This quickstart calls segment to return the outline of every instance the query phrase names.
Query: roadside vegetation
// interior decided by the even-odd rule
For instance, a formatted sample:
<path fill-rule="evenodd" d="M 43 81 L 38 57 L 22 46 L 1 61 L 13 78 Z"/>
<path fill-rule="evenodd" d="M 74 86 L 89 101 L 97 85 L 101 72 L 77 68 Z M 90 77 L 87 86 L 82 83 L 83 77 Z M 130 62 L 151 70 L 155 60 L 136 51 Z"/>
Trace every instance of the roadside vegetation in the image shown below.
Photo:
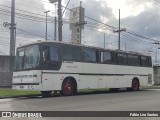
<path fill-rule="evenodd" d="M 19 90 L 7 89 L 0 89 L 0 98 L 7 97 L 19 97 L 23 96 L 21 97 L 25 96 L 23 97 L 28 96 L 37 96 L 41 95 L 41 92 L 39 91 L 29 91 L 25 90 L 27 91 L 23 90 Z M 82 89 L 78 91 L 78 94 L 86 94 L 99 93 L 104 92 L 109 90 L 107 89 Z M 59 97 L 59 94 L 55 94 L 56 97 L 58 95 Z"/>
<path fill-rule="evenodd" d="M 0 97 L 12 97 L 25 96 L 30 96 L 39 95 L 42 94 L 38 91 L 24 91 L 9 89 L 0 89 Z"/>

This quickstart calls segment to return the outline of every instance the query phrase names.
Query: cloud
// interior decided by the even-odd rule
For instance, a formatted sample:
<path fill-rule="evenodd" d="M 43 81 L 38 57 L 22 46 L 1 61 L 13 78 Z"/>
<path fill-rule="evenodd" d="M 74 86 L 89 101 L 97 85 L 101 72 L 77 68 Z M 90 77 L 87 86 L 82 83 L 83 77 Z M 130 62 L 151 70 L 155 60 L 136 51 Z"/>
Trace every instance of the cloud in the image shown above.
<path fill-rule="evenodd" d="M 137 0 L 139 1 L 131 0 L 93 0 L 91 1 L 87 0 L 83 0 L 82 6 L 85 8 L 85 15 L 89 17 L 104 23 L 117 27 L 118 25 L 118 11 L 119 7 L 117 5 L 121 6 L 121 27 L 123 27 L 131 30 L 142 35 L 156 39 L 160 38 L 159 30 L 160 32 L 160 27 L 158 26 L 160 22 L 159 11 L 160 8 L 155 8 L 151 2 L 144 0 Z M 18 18 L 16 18 L 17 28 L 30 32 L 28 33 L 17 30 L 17 44 L 19 44 L 34 41 L 38 39 L 44 39 L 38 36 L 45 36 L 45 21 L 41 22 L 34 21 Z M 103 47 L 104 37 L 104 31 L 106 34 L 106 40 L 108 44 L 105 46 L 108 48 L 112 48 L 117 49 L 118 34 L 113 32 L 107 28 L 104 29 L 104 24 L 98 27 L 95 25 L 94 29 L 103 29 L 102 33 L 97 32 L 92 30 L 84 29 L 82 37 L 83 41 L 86 45 L 91 45 L 96 46 Z M 25 10 L 21 11 L 16 10 L 16 12 L 23 14 L 30 15 L 36 17 L 45 19 L 45 15 L 44 11 L 49 9 L 52 11 L 48 15 L 48 17 L 54 17 L 55 12 L 54 9 L 55 9 L 54 5 L 48 3 L 47 4 L 48 0 L 43 1 L 35 0 L 28 0 L 24 1 L 16 1 L 16 9 Z M 125 47 L 125 42 L 127 45 L 127 50 L 135 51 L 134 50 L 129 48 L 135 48 L 135 50 L 142 49 L 150 49 L 149 45 L 139 43 L 132 39 L 125 37 L 123 34 L 127 34 L 124 32 L 122 35 L 121 41 L 122 49 L 126 48 Z M 68 24 L 63 23 L 63 41 L 69 41 L 70 37 L 70 32 Z M 54 23 L 48 23 L 48 38 L 53 39 L 54 35 Z M 80 5 L 80 0 L 71 0 L 68 8 L 76 7 Z M 2 25 L 4 21 L 10 22 L 10 16 L 6 16 L 1 14 L 0 17 L 1 17 L 0 22 Z M 0 51 L 4 53 L 4 54 L 8 54 L 9 46 L 7 47 L 0 45 Z M 69 21 L 69 10 L 67 9 L 63 18 L 65 18 L 68 23 Z M 9 38 L 9 31 L 2 35 L 2 32 L 0 32 L 0 36 Z M 0 1 L 0 4 L 10 6 L 10 2 Z M 96 23 L 96 22 L 90 19 L 86 18 L 85 19 L 88 23 L 89 26 L 89 22 Z M 63 0 L 62 4 L 65 6 L 68 2 L 67 0 Z M 11 9 L 0 6 L 0 8 L 9 10 Z M 4 44 L 4 41 L 9 43 L 9 39 L 4 39 L 3 42 Z M 24 11 L 32 12 L 37 14 L 31 14 Z M 1 26 L 2 31 L 6 29 Z M 37 37 L 33 35 L 34 33 Z M 54 22 L 54 18 L 53 19 Z"/>

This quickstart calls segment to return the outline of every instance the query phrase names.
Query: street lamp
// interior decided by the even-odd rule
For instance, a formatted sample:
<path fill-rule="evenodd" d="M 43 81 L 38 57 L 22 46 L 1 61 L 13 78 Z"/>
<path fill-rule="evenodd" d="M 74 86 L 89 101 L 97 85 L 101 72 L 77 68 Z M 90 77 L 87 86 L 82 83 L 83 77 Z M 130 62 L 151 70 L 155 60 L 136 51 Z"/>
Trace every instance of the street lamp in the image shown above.
<path fill-rule="evenodd" d="M 47 40 L 47 13 L 51 11 L 46 11 L 43 13 L 46 13 L 46 29 L 45 40 Z"/>

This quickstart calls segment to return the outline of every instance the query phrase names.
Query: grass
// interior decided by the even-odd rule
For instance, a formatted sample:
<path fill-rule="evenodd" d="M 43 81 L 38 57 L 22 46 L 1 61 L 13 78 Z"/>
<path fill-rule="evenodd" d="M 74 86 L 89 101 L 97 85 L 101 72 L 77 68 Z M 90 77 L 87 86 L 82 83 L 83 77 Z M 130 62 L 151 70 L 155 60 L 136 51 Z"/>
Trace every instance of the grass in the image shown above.
<path fill-rule="evenodd" d="M 26 96 L 30 96 L 39 95 L 42 93 L 39 91 L 28 91 L 22 90 L 24 91 L 20 90 L 6 89 L 0 89 L 0 98 L 7 97 L 11 97 Z M 108 89 L 82 89 L 78 91 L 78 92 L 83 94 L 84 92 L 84 94 L 87 93 L 101 92 L 108 91 Z"/>
<path fill-rule="evenodd" d="M 23 96 L 37 95 L 42 94 L 38 91 L 23 91 L 19 90 L 7 89 L 1 89 L 0 92 L 0 97 L 10 97 Z"/>

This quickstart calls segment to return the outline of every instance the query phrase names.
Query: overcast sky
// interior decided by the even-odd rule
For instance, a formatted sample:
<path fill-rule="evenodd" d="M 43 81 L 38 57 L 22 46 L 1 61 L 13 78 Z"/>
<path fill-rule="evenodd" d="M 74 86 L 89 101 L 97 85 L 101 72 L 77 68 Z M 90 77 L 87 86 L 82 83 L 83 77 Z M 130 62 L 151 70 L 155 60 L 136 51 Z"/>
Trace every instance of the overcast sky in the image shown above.
<path fill-rule="evenodd" d="M 85 9 L 85 15 L 96 20 L 111 26 L 118 27 L 119 8 L 121 11 L 121 28 L 125 28 L 132 33 L 134 32 L 143 36 L 154 39 L 160 41 L 160 24 L 159 26 L 160 20 L 160 2 L 157 0 L 82 0 L 82 5 Z M 49 20 L 48 27 L 48 38 L 53 40 L 54 36 L 54 23 L 55 7 L 46 0 L 16 0 L 16 13 L 17 34 L 16 38 L 17 38 L 16 46 L 30 42 L 38 40 L 44 40 L 45 32 L 45 15 L 44 11 L 50 10 L 49 16 Z M 82 36 L 82 44 L 95 46 L 102 47 L 104 46 L 104 32 L 106 35 L 106 48 L 117 49 L 118 41 L 118 34 L 113 32 L 114 31 L 102 24 L 98 23 L 90 19 L 86 18 L 84 19 L 88 24 L 85 25 Z M 154 45 L 154 41 L 131 35 L 126 32 L 121 32 L 121 49 L 124 50 L 131 51 L 146 52 L 150 51 L 155 59 L 155 51 L 158 46 Z M 0 0 L 0 54 L 4 55 L 5 54 L 9 54 L 9 34 L 10 32 L 8 28 L 3 28 L 3 22 L 10 22 L 10 13 L 11 0 Z M 68 26 L 69 19 L 69 10 L 67 9 L 63 17 L 64 21 L 63 26 L 63 41 L 68 42 L 70 41 L 70 36 L 71 34 Z M 68 8 L 72 8 L 80 5 L 80 0 L 70 0 Z M 63 7 L 67 5 L 68 0 L 62 0 Z M 37 14 L 31 14 L 35 12 Z M 160 53 L 158 49 L 158 54 Z"/>

